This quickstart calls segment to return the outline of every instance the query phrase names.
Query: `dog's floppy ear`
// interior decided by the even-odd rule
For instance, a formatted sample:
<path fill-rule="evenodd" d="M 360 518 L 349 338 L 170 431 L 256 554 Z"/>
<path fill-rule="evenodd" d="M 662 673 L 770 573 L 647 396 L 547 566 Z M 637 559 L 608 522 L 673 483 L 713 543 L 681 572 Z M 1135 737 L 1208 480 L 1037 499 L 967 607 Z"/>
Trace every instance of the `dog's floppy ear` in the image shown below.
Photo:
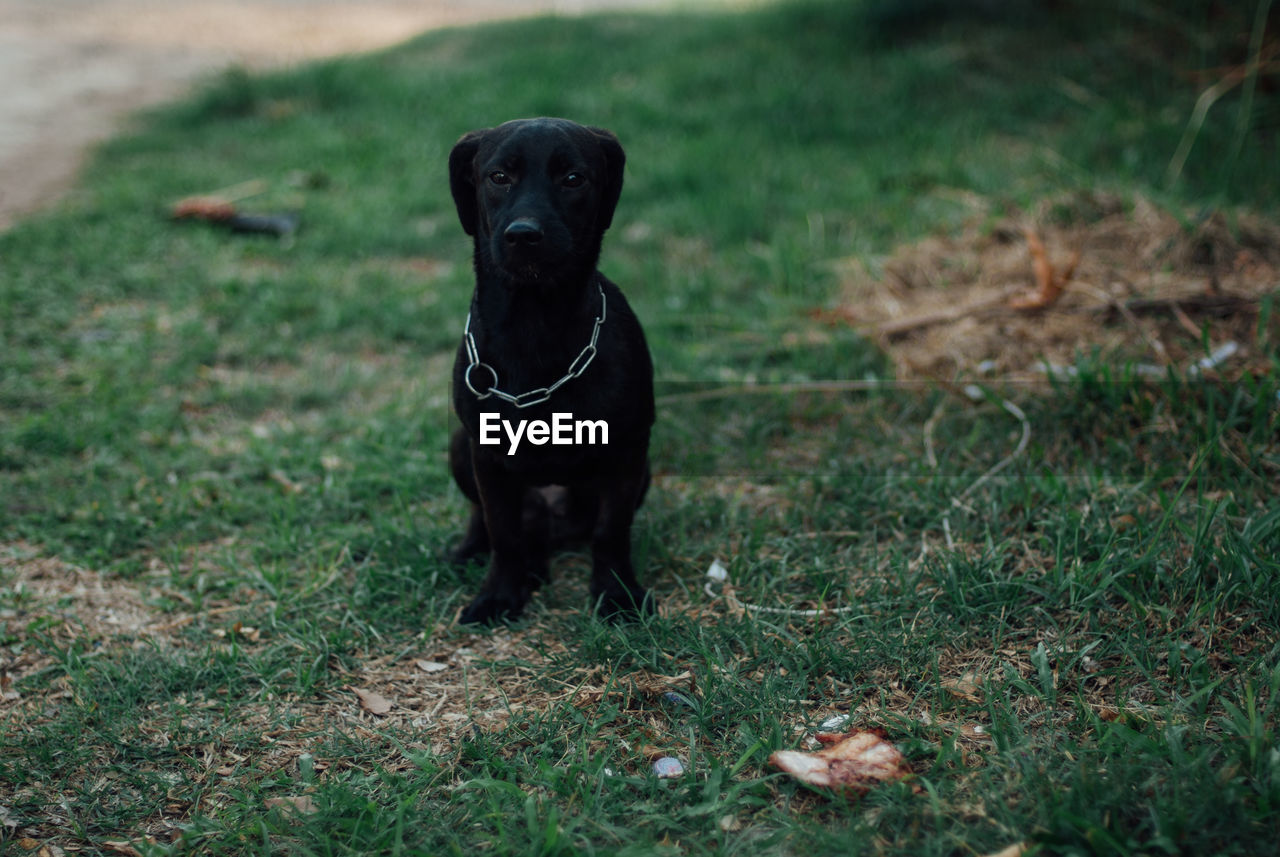
<path fill-rule="evenodd" d="M 605 169 L 599 203 L 598 224 L 601 231 L 609 228 L 622 189 L 625 160 L 625 153 L 616 136 L 611 132 L 602 128 L 589 127 L 588 129 L 598 142 L 605 159 Z"/>
<path fill-rule="evenodd" d="M 478 212 L 477 192 L 474 180 L 474 160 L 482 140 L 488 129 L 483 129 L 470 132 L 461 137 L 452 149 L 449 159 L 450 186 L 459 219 L 464 230 L 469 235 L 476 235 Z"/>

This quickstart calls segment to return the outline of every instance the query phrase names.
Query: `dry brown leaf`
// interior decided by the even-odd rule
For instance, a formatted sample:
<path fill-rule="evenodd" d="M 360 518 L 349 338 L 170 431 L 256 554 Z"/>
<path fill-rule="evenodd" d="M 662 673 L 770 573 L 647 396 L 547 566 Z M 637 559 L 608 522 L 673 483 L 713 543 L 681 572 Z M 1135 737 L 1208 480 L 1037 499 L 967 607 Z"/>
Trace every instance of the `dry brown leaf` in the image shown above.
<path fill-rule="evenodd" d="M 373 714 L 381 716 L 390 712 L 393 707 L 392 702 L 376 692 L 358 688 L 350 688 L 360 700 L 361 707 Z"/>
<path fill-rule="evenodd" d="M 317 807 L 311 797 L 306 795 L 292 796 L 270 798 L 265 801 L 265 807 L 272 808 L 290 809 L 300 814 L 311 814 L 317 811 Z"/>
<path fill-rule="evenodd" d="M 106 840 L 101 843 L 106 849 L 115 853 L 125 855 L 125 857 L 141 857 L 140 853 L 130 842 L 122 840 Z"/>
<path fill-rule="evenodd" d="M 649 761 L 653 761 L 668 755 L 670 751 L 660 746 L 645 742 L 636 747 L 638 752 Z"/>
<path fill-rule="evenodd" d="M 983 680 L 981 676 L 971 671 L 967 671 L 958 678 L 944 680 L 941 684 L 943 688 L 955 697 L 975 702 L 981 700 L 980 688 Z"/>
<path fill-rule="evenodd" d="M 887 736 L 880 730 L 865 731 L 855 730 L 845 734 L 819 733 L 815 736 L 824 748 L 812 753 L 793 751 L 777 751 L 770 755 L 769 762 L 775 767 L 809 785 L 831 789 L 850 796 L 863 795 L 878 783 L 900 780 L 911 774 L 910 766 L 900 752 L 887 740 Z"/>
<path fill-rule="evenodd" d="M 1038 234 L 1032 228 L 1024 228 L 1024 234 L 1032 260 L 1032 264 L 1037 290 L 1042 296 L 1052 293 L 1054 286 L 1054 272 L 1043 243 Z"/>
<path fill-rule="evenodd" d="M 236 212 L 234 202 L 258 195 L 267 190 L 267 182 L 261 179 L 253 179 L 207 193 L 183 198 L 171 205 L 171 216 L 176 219 L 191 218 L 218 221 L 226 220 L 234 216 Z"/>
<path fill-rule="evenodd" d="M 236 211 L 233 203 L 223 198 L 215 196 L 196 196 L 181 199 L 171 207 L 171 216 L 176 219 L 188 218 L 215 221 L 221 221 L 229 219 L 235 215 Z"/>
<path fill-rule="evenodd" d="M 296 494 L 300 493 L 305 489 L 302 485 L 290 479 L 288 475 L 279 470 L 272 470 L 269 475 L 271 479 L 277 483 L 286 494 Z"/>
<path fill-rule="evenodd" d="M 718 821 L 718 827 L 725 832 L 735 832 L 740 831 L 743 827 L 742 822 L 733 815 L 724 815 Z"/>
<path fill-rule="evenodd" d="M 693 672 L 685 671 L 675 676 L 667 676 L 643 670 L 629 677 L 638 691 L 650 694 L 660 694 L 671 691 L 683 690 L 688 691 L 693 689 L 695 684 Z"/>
<path fill-rule="evenodd" d="M 1061 295 L 1074 273 L 1081 257 L 1078 250 L 1062 270 L 1056 272 L 1049 259 L 1043 243 L 1038 234 L 1033 229 L 1026 227 L 1024 233 L 1032 260 L 1032 265 L 1037 289 L 1030 294 L 1012 297 L 1009 301 L 1009 306 L 1016 309 L 1042 309 L 1054 303 Z"/>
<path fill-rule="evenodd" d="M 221 628 L 212 630 L 213 635 L 220 638 L 225 638 L 230 637 L 243 640 L 247 642 L 256 643 L 261 642 L 261 632 L 257 628 L 250 626 L 246 626 L 237 620 L 230 628 L 225 629 Z"/>

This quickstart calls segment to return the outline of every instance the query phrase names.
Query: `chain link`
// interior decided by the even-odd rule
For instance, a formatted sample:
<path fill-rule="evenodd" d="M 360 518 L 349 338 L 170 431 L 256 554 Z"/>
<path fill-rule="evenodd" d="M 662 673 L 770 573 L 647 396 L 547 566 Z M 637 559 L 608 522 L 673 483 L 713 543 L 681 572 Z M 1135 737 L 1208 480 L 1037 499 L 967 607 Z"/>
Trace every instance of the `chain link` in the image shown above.
<path fill-rule="evenodd" d="M 602 284 L 597 281 L 601 302 L 600 315 L 596 317 L 589 342 L 571 363 L 566 374 L 551 385 L 514 395 L 498 389 L 498 376 L 496 370 L 490 365 L 481 361 L 470 326 L 471 314 L 467 316 L 464 332 L 464 338 L 469 363 L 464 373 L 464 384 L 481 401 L 491 396 L 507 402 L 520 409 L 547 401 L 556 390 L 568 381 L 580 377 L 596 356 L 599 331 L 607 316 L 607 304 Z M 471 377 L 472 371 L 481 367 L 491 375 L 492 383 L 482 392 L 474 386 Z"/>

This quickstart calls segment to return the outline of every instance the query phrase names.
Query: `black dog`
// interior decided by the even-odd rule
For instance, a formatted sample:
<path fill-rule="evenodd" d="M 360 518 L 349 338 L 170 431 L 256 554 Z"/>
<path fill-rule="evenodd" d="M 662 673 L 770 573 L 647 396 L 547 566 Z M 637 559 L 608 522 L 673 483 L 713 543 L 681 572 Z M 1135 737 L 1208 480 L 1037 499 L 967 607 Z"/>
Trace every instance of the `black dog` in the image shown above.
<path fill-rule="evenodd" d="M 463 228 L 474 240 L 475 294 L 453 372 L 453 402 L 463 427 L 452 438 L 450 453 L 452 475 L 473 505 L 468 530 L 452 558 L 460 563 L 489 550 L 491 562 L 483 586 L 459 618 L 466 623 L 514 619 L 548 576 L 548 553 L 566 539 L 589 539 L 592 553 L 591 594 L 602 617 L 653 611 L 652 599 L 637 582 L 631 562 L 630 527 L 649 483 L 648 446 L 654 415 L 652 364 L 642 329 L 619 288 L 596 270 L 603 234 L 610 225 L 623 182 L 624 152 L 613 133 L 562 119 L 517 120 L 462 136 L 449 156 L 451 190 Z"/>

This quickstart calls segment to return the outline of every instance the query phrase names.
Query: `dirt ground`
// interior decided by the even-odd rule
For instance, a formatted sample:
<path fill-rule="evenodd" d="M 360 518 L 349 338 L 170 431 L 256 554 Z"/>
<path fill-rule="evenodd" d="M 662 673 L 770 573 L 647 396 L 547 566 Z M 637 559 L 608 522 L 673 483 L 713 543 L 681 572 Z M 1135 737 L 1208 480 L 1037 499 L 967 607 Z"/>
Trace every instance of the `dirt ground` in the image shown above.
<path fill-rule="evenodd" d="M 69 189 L 88 149 L 117 130 L 123 120 L 135 110 L 178 95 L 195 80 L 233 64 L 261 67 L 286 64 L 317 57 L 375 49 L 403 41 L 427 29 L 500 18 L 553 13 L 569 15 L 608 8 L 635 8 L 660 5 L 660 0 L 55 0 L 0 0 L 0 199 L 0 231 L 9 227 L 19 217 L 49 204 Z"/>

